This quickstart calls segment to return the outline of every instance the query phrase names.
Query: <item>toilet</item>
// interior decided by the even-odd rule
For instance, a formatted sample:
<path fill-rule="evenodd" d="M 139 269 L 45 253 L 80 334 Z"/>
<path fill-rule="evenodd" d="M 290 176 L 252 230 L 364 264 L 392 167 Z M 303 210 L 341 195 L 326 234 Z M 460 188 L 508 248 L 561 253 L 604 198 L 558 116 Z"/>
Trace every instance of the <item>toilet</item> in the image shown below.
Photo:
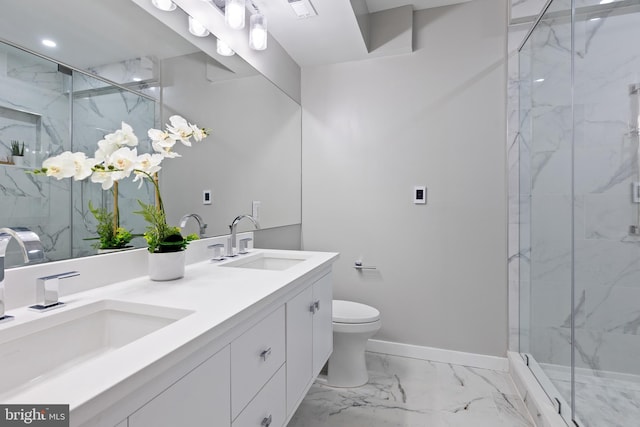
<path fill-rule="evenodd" d="M 327 377 L 327 385 L 335 387 L 358 387 L 368 383 L 368 374 L 365 361 L 365 349 L 367 341 L 381 328 L 380 312 L 376 309 L 367 305 L 351 301 L 333 300 L 333 352 L 329 359 Z"/>

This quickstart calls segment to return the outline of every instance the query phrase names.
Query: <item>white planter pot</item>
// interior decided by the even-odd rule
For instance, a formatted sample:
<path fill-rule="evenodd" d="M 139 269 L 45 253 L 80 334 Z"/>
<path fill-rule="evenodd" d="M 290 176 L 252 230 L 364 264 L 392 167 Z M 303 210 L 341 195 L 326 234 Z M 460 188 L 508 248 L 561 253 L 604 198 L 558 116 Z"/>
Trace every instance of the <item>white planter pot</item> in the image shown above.
<path fill-rule="evenodd" d="M 25 161 L 23 156 L 14 156 L 16 155 L 12 156 L 12 159 L 15 166 L 19 166 L 21 167 L 25 166 Z"/>
<path fill-rule="evenodd" d="M 185 255 L 186 251 L 177 251 L 179 252 L 155 253 L 149 253 L 148 260 L 148 271 L 150 279 L 156 281 L 164 281 L 175 280 L 184 277 L 185 267 Z"/>

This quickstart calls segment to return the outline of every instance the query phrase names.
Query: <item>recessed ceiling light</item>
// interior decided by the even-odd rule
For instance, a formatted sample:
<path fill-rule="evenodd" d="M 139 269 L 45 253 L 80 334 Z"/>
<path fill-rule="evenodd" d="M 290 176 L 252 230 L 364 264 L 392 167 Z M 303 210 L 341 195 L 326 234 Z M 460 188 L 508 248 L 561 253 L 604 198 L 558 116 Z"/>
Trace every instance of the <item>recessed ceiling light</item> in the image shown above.
<path fill-rule="evenodd" d="M 601 0 L 600 3 L 601 4 L 608 4 L 613 2 L 616 0 Z"/>
<path fill-rule="evenodd" d="M 223 56 L 233 56 L 235 53 L 225 42 L 219 39 L 217 39 L 217 53 Z"/>
<path fill-rule="evenodd" d="M 190 33 L 196 36 L 201 37 L 205 37 L 209 35 L 210 33 L 206 27 L 201 23 L 193 17 L 189 16 L 188 19 L 188 28 Z"/>
<path fill-rule="evenodd" d="M 152 4 L 157 8 L 164 11 L 172 11 L 176 9 L 176 5 L 170 0 L 152 0 Z"/>
<path fill-rule="evenodd" d="M 132 79 L 133 81 L 138 82 L 142 81 L 143 80 L 139 77 L 133 77 Z"/>
<path fill-rule="evenodd" d="M 534 81 L 534 82 L 539 83 L 544 82 L 545 80 L 544 78 L 540 78 L 535 80 Z"/>
<path fill-rule="evenodd" d="M 52 47 L 52 48 L 57 46 L 57 44 L 55 41 L 48 39 L 43 39 L 42 42 L 42 44 L 48 47 Z"/>

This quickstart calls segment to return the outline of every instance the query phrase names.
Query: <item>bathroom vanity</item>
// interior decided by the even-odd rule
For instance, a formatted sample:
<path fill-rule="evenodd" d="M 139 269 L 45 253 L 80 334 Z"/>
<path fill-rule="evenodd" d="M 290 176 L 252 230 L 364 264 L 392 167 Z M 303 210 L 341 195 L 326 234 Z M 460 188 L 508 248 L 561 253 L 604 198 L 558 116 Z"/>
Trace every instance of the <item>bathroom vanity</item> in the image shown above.
<path fill-rule="evenodd" d="M 23 308 L 12 310 L 15 320 L 0 326 L 0 369 L 8 379 L 0 388 L 0 401 L 7 403 L 69 404 L 71 426 L 146 427 L 178 426 L 247 426 L 280 427 L 286 425 L 332 351 L 332 293 L 331 266 L 339 254 L 295 251 L 253 250 L 250 254 L 219 262 L 206 261 L 188 265 L 184 279 L 167 282 L 154 282 L 142 277 L 70 295 L 64 298 L 65 306 L 47 313 L 35 313 Z"/>

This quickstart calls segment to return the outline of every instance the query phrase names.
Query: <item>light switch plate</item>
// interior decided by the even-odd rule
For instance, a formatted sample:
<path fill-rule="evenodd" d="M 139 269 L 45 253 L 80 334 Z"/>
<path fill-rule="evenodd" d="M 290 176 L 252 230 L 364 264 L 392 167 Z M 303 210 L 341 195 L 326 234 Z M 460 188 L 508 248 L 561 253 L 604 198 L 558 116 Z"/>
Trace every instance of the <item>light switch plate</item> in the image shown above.
<path fill-rule="evenodd" d="M 211 205 L 212 203 L 212 194 L 211 190 L 203 190 L 203 196 L 202 201 L 204 205 Z"/>
<path fill-rule="evenodd" d="M 260 221 L 260 217 L 261 203 L 260 201 L 253 201 L 252 204 L 252 217 L 253 217 L 257 220 L 255 221 Z"/>
<path fill-rule="evenodd" d="M 414 186 L 413 197 L 413 203 L 416 204 L 426 204 L 427 195 L 427 191 L 426 186 Z"/>

